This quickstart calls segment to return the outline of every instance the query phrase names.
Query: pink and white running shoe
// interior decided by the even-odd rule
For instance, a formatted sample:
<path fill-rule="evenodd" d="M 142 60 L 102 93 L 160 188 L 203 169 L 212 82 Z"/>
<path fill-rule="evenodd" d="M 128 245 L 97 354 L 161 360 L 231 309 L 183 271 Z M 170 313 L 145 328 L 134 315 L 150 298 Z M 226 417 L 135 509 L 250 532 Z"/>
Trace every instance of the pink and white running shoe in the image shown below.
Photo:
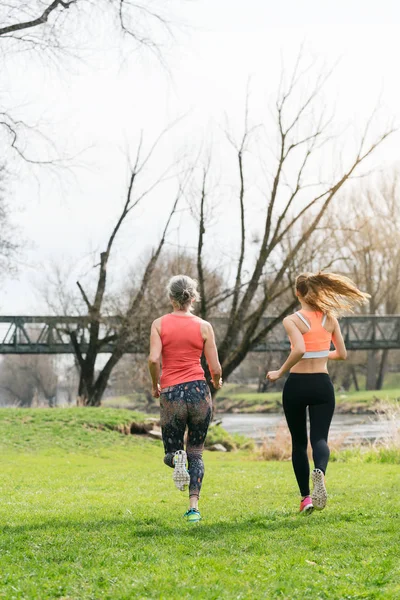
<path fill-rule="evenodd" d="M 307 496 L 301 501 L 300 506 L 300 513 L 305 516 L 310 515 L 312 512 L 314 507 L 313 504 L 312 500 L 310 496 Z"/>

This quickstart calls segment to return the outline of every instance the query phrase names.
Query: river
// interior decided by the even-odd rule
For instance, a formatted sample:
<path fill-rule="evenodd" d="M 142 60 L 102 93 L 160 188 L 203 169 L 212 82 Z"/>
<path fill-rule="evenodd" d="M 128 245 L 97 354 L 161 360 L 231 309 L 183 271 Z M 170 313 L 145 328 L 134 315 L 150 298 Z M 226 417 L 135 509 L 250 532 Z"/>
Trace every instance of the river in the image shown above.
<path fill-rule="evenodd" d="M 372 442 L 376 440 L 381 440 L 392 436 L 395 428 L 400 426 L 400 422 L 389 421 L 382 418 L 377 419 L 369 415 L 335 414 L 332 423 L 330 433 L 331 438 L 344 438 L 344 443 L 347 445 L 363 442 Z M 222 420 L 222 425 L 229 433 L 239 433 L 255 439 L 259 444 L 265 436 L 274 436 L 277 427 L 280 423 L 285 422 L 283 414 L 233 414 L 227 413 L 216 415 L 217 421 Z"/>

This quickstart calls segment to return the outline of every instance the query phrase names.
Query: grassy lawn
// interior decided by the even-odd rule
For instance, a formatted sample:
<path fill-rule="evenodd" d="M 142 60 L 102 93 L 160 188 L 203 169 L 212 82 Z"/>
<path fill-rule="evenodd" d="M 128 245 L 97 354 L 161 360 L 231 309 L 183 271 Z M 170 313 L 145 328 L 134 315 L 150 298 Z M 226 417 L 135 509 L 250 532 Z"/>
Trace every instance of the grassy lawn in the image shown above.
<path fill-rule="evenodd" d="M 0 410 L 1 488 L 0 519 L 0 598 L 13 599 L 63 600 L 132 599 L 306 599 L 400 599 L 400 489 L 399 466 L 389 464 L 331 463 L 328 475 L 330 501 L 327 510 L 304 518 L 297 515 L 297 492 L 290 464 L 258 461 L 245 453 L 205 454 L 206 475 L 201 506 L 204 520 L 197 525 L 188 525 L 182 518 L 187 499 L 173 487 L 170 470 L 162 464 L 162 443 L 135 436 L 127 436 L 102 426 L 133 418 L 130 412 L 98 409 L 11 410 Z"/>

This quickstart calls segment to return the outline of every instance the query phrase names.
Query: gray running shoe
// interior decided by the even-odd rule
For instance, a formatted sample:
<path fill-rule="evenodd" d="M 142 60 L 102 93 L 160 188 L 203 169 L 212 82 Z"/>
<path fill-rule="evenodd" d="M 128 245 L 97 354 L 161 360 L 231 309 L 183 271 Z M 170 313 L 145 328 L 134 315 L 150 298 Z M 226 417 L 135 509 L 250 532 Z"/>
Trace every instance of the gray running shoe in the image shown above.
<path fill-rule="evenodd" d="M 328 496 L 325 485 L 325 480 L 324 473 L 319 469 L 314 469 L 312 472 L 313 489 L 312 496 L 311 495 L 313 505 L 315 509 L 320 510 L 324 509 L 326 505 Z"/>
<path fill-rule="evenodd" d="M 174 468 L 173 479 L 176 487 L 181 491 L 185 491 L 190 483 L 190 476 L 187 470 L 186 466 L 187 456 L 185 450 L 180 450 L 175 452 L 173 461 L 174 463 Z"/>

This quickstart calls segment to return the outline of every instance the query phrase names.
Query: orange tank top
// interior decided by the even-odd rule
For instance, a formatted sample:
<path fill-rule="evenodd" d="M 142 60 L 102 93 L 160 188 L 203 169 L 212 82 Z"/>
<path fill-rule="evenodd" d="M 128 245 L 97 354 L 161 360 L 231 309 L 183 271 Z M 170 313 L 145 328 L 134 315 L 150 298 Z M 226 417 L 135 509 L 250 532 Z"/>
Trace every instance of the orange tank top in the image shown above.
<path fill-rule="evenodd" d="M 314 358 L 327 357 L 329 354 L 332 338 L 332 333 L 326 330 L 324 326 L 326 322 L 327 316 L 320 312 L 303 311 L 299 311 L 294 314 L 299 317 L 302 322 L 308 327 L 308 331 L 303 334 L 306 350 L 302 358 Z"/>
<path fill-rule="evenodd" d="M 201 319 L 195 316 L 179 316 L 172 313 L 162 317 L 161 322 L 162 360 L 161 387 L 163 388 L 179 384 L 197 380 L 205 380 L 204 370 L 201 365 L 201 359 L 204 345 L 204 341 L 201 332 Z"/>

